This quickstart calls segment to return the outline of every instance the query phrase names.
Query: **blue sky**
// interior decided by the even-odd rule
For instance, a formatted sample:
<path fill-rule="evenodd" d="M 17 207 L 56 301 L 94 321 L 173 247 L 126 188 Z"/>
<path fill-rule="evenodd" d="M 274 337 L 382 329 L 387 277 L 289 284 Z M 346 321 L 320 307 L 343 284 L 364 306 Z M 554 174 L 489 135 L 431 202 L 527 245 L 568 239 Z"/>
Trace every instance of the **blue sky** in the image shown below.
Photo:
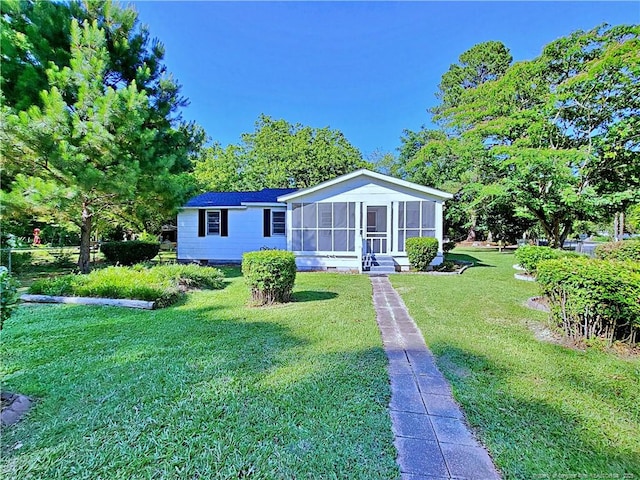
<path fill-rule="evenodd" d="M 242 132 L 251 132 L 260 113 L 315 127 L 329 127 L 340 130 L 366 156 L 375 150 L 396 153 L 403 129 L 416 130 L 430 121 L 427 109 L 436 103 L 435 93 L 442 75 L 461 53 L 478 43 L 491 40 L 503 41 L 517 61 L 535 58 L 547 43 L 579 29 L 587 30 L 603 22 L 611 24 L 640 23 L 640 2 L 271 2 L 219 2 L 133 1 L 142 23 L 148 24 L 152 36 L 160 39 L 166 47 L 166 66 L 183 86 L 182 92 L 192 102 L 182 115 L 202 125 L 211 139 L 223 144 L 238 143 Z"/>

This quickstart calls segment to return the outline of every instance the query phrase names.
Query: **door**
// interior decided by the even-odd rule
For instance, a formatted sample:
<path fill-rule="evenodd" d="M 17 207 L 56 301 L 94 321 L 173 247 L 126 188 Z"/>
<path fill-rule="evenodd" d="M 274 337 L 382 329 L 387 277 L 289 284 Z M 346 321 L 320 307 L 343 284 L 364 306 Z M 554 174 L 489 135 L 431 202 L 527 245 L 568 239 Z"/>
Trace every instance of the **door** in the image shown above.
<path fill-rule="evenodd" d="M 380 206 L 376 205 L 366 205 L 366 215 L 363 215 L 364 235 L 365 242 L 364 249 L 364 253 L 378 254 L 384 254 L 388 253 L 389 243 L 389 234 L 387 225 L 388 207 L 385 205 Z"/>

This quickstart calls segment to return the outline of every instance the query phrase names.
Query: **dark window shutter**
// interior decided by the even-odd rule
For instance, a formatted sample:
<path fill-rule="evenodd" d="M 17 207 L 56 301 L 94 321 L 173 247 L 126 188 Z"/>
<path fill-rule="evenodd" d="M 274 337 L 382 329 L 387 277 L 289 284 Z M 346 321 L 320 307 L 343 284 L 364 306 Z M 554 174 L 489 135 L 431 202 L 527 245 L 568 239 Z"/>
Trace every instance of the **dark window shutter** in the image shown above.
<path fill-rule="evenodd" d="M 198 237 L 202 237 L 206 236 L 206 211 L 203 209 L 199 209 L 198 212 Z"/>
<path fill-rule="evenodd" d="M 271 209 L 264 209 L 263 214 L 263 236 L 266 237 L 270 237 L 271 235 Z"/>
<path fill-rule="evenodd" d="M 223 238 L 228 236 L 228 209 L 221 209 L 221 220 L 220 218 L 221 225 L 220 230 L 220 234 Z"/>

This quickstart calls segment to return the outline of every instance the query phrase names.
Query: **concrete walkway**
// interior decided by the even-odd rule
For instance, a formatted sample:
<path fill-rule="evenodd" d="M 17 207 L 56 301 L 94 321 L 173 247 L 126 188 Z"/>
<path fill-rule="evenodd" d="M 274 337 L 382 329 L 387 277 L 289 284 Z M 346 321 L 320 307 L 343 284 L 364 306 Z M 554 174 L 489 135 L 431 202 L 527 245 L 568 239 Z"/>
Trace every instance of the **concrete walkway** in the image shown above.
<path fill-rule="evenodd" d="M 398 455 L 397 460 L 404 480 L 476 479 L 485 480 L 500 478 L 486 450 L 475 438 L 465 423 L 463 412 L 452 397 L 449 385 L 437 367 L 432 354 L 426 345 L 420 331 L 410 316 L 402 300 L 386 277 L 372 277 L 374 304 L 386 354 L 389 360 L 389 372 L 391 384 L 391 395 L 390 410 Z"/>

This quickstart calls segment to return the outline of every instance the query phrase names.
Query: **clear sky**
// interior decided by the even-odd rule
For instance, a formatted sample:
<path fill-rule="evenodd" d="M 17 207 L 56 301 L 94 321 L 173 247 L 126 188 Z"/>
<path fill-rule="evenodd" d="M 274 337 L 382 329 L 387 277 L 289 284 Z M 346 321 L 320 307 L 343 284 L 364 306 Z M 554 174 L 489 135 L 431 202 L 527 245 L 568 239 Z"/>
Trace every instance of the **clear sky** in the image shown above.
<path fill-rule="evenodd" d="M 366 156 L 375 150 L 396 153 L 403 129 L 416 130 L 431 120 L 426 110 L 436 103 L 435 93 L 442 75 L 461 53 L 478 43 L 491 40 L 503 41 L 517 61 L 535 58 L 546 44 L 579 29 L 587 30 L 603 22 L 611 24 L 640 23 L 640 2 L 283 2 L 135 1 L 140 19 L 166 47 L 166 66 L 183 86 L 182 92 L 192 102 L 182 115 L 202 125 L 210 138 L 223 144 L 238 143 L 242 132 L 251 132 L 260 113 L 315 127 L 329 127 L 340 130 Z"/>

